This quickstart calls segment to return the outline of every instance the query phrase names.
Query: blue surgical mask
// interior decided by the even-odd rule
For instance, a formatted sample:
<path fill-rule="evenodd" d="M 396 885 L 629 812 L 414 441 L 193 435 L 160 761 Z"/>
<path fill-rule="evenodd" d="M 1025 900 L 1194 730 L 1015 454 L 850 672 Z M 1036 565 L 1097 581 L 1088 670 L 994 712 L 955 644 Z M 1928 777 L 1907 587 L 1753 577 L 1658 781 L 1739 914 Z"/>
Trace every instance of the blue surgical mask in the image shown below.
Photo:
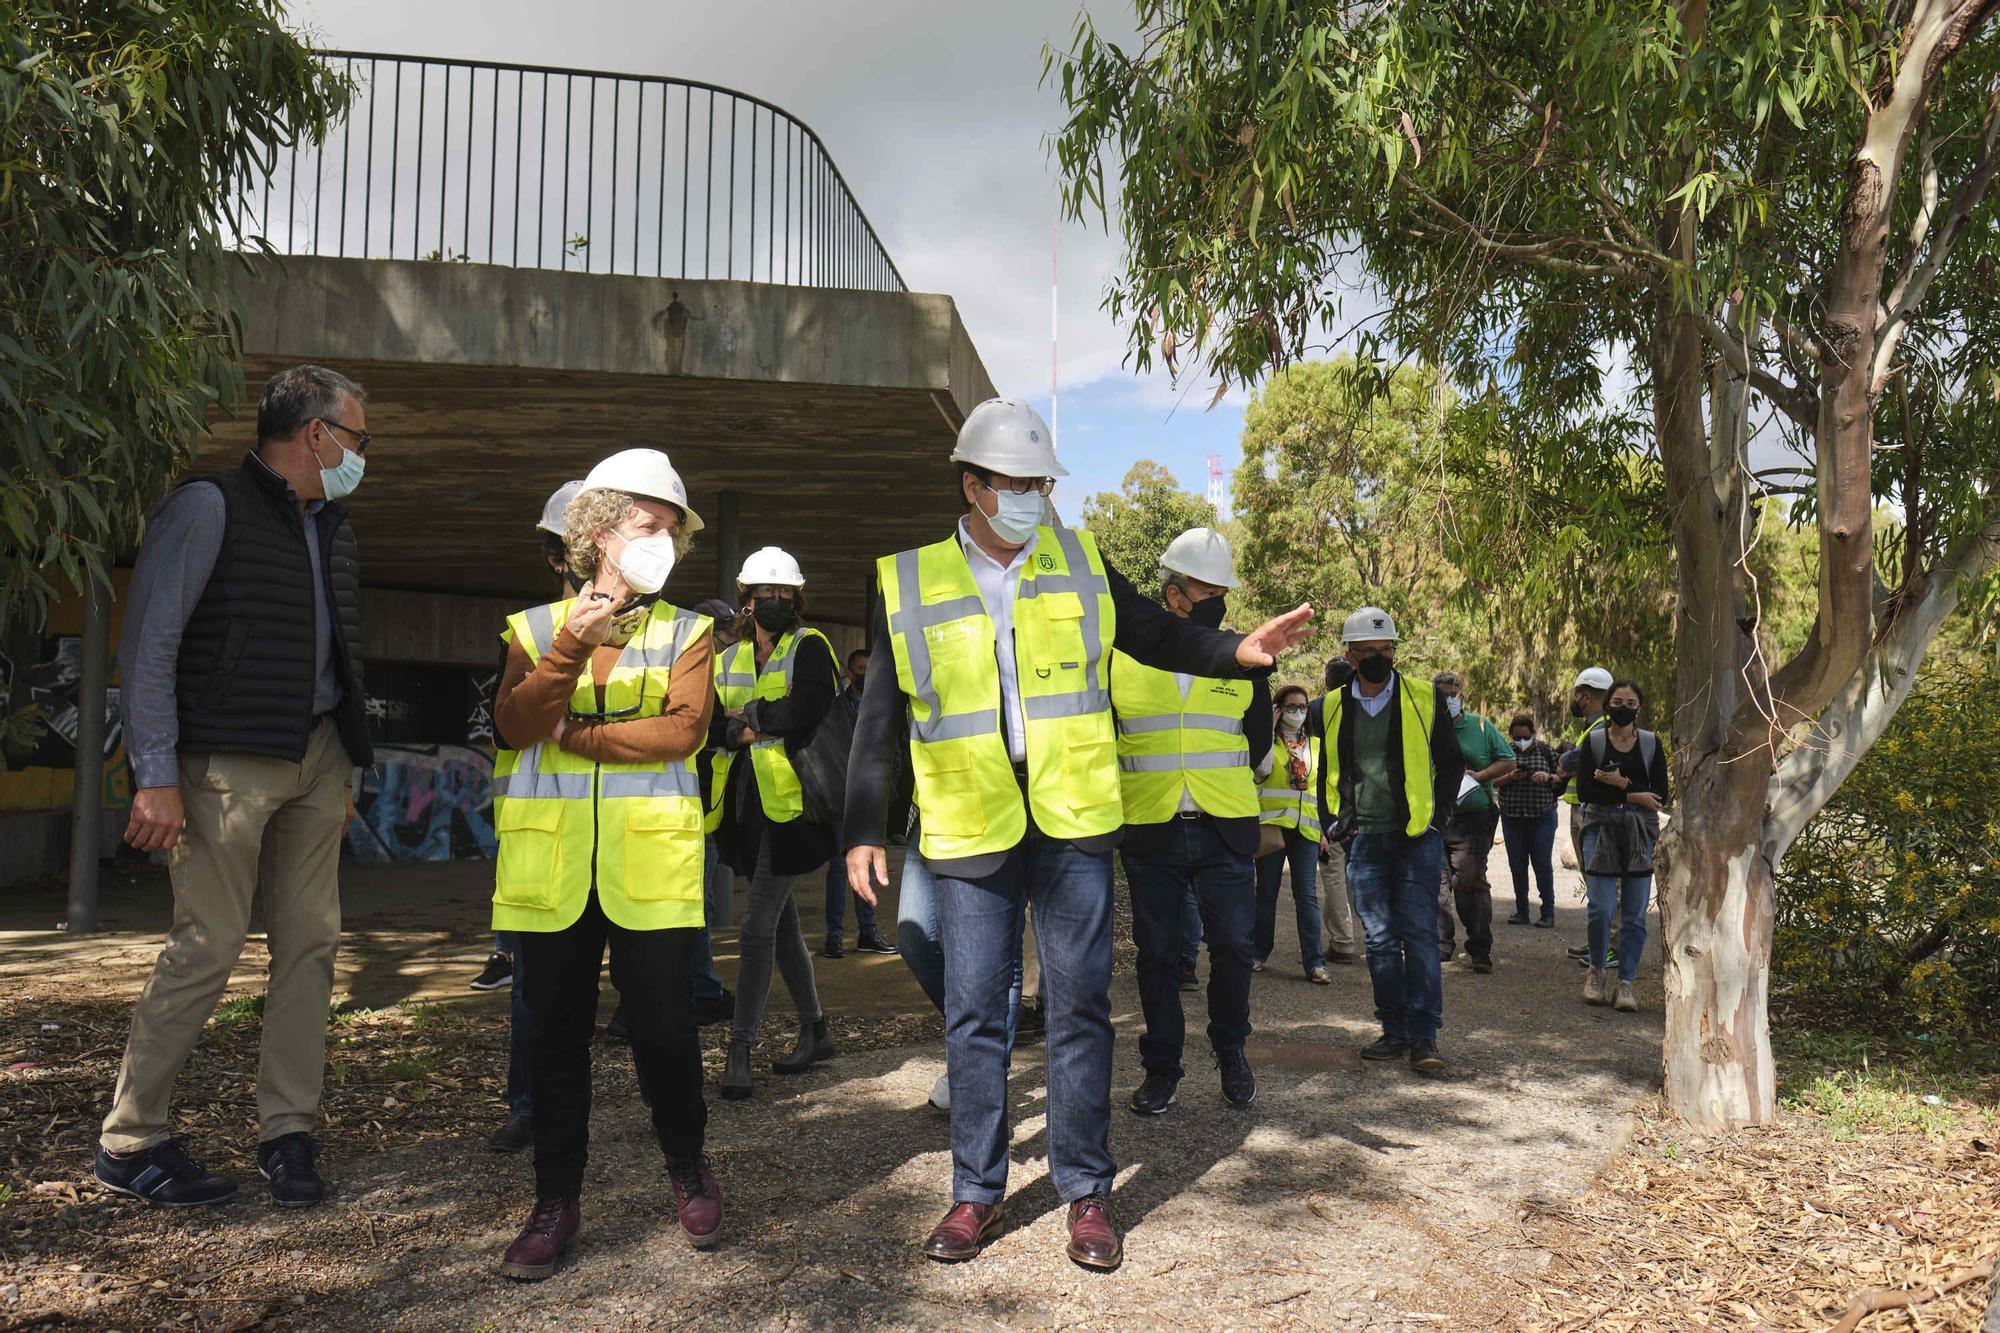
<path fill-rule="evenodd" d="M 1448 713 L 1454 720 L 1462 716 L 1463 708 L 1462 700 L 1457 696 L 1449 696 L 1446 701 Z"/>
<path fill-rule="evenodd" d="M 1021 494 L 1003 490 L 993 490 L 997 500 L 997 513 L 988 517 L 989 525 L 1002 540 L 1012 545 L 1024 545 L 1031 540 L 1042 523 L 1044 498 L 1037 490 Z"/>
<path fill-rule="evenodd" d="M 325 498 L 330 501 L 338 501 L 351 495 L 359 486 L 365 470 L 365 461 L 363 457 L 342 445 L 342 459 L 335 468 L 321 468 L 320 472 Z"/>

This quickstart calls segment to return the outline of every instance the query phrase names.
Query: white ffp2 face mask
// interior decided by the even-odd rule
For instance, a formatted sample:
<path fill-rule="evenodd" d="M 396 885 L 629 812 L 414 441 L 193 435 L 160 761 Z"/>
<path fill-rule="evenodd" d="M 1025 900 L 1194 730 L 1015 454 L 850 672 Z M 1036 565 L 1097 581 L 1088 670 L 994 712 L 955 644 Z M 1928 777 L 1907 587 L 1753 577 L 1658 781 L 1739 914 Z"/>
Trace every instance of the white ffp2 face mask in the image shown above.
<path fill-rule="evenodd" d="M 638 594 L 655 594 L 663 588 L 676 562 L 675 542 L 670 536 L 647 536 L 627 539 L 624 547 L 614 564 L 627 586 Z"/>
<path fill-rule="evenodd" d="M 1283 723 L 1288 730 L 1296 732 L 1303 727 L 1306 721 L 1307 713 L 1306 708 L 1287 708 L 1282 711 Z"/>
<path fill-rule="evenodd" d="M 1014 545 L 1024 545 L 1033 538 L 1042 521 L 1044 497 L 1037 491 L 1020 494 L 1002 490 L 993 490 L 997 500 L 997 512 L 987 518 L 994 531 L 1002 540 Z"/>

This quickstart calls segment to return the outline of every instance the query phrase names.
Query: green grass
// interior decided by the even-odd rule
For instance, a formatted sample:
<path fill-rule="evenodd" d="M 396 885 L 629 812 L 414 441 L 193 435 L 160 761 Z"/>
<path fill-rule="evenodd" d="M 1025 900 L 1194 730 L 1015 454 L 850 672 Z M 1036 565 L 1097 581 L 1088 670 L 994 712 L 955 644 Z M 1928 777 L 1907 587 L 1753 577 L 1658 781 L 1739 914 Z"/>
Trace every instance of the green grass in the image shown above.
<path fill-rule="evenodd" d="M 218 1006 L 213 1015 L 214 1022 L 221 1025 L 230 1025 L 252 1021 L 260 1021 L 264 1011 L 265 999 L 263 995 L 237 997 L 229 1000 Z"/>
<path fill-rule="evenodd" d="M 3 1206 L 12 1201 L 15 1196 L 15 1193 L 11 1185 L 0 1183 L 0 1206 Z"/>
<path fill-rule="evenodd" d="M 465 1029 L 471 1024 L 468 1017 L 457 1008 L 435 1002 L 411 1001 L 398 1006 L 408 1019 L 413 1029 L 417 1031 L 453 1031 Z"/>
<path fill-rule="evenodd" d="M 413 1082 L 428 1078 L 436 1072 L 435 1064 L 428 1054 L 420 1051 L 398 1056 L 387 1061 L 382 1067 L 382 1074 L 395 1082 Z"/>
<path fill-rule="evenodd" d="M 2000 1043 L 1940 1043 L 1921 1036 L 1890 1036 L 1849 1029 L 1794 1029 L 1773 1033 L 1773 1046 L 1779 1074 L 1779 1101 L 1786 1110 L 1807 1112 L 1825 1121 L 1837 1139 L 1851 1139 L 1869 1134 L 1914 1132 L 1939 1137 L 1963 1123 L 1991 1124 L 2000 1119 Z"/>

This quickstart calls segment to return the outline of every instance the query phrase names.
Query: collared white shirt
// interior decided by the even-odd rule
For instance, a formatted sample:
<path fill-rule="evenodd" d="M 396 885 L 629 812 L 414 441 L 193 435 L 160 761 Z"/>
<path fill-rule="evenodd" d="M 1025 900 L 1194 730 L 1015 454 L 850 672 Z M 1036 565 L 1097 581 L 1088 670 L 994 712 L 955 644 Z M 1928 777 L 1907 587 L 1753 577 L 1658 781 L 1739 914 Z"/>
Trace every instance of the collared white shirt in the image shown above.
<path fill-rule="evenodd" d="M 1363 695 L 1359 688 L 1360 682 L 1358 677 L 1352 682 L 1350 687 L 1354 699 L 1358 701 L 1369 717 L 1378 716 L 1394 696 L 1398 687 L 1398 678 L 1396 673 L 1392 671 L 1386 686 L 1380 693 L 1371 698 Z"/>
<path fill-rule="evenodd" d="M 1010 759 L 1017 764 L 1026 761 L 1025 722 L 1017 673 L 1013 619 L 1016 589 L 1028 558 L 1039 540 L 1038 533 L 1004 566 L 979 546 L 970 533 L 969 519 L 962 517 L 957 531 L 973 577 L 995 631 L 995 649 Z"/>

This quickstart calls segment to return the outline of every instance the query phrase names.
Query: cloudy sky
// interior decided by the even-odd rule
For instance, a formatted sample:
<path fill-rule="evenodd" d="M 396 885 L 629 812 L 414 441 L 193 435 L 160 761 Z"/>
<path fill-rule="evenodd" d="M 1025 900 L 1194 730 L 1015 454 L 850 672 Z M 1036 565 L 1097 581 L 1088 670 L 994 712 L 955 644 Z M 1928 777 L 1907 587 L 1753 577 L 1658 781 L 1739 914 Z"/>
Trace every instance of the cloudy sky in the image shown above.
<path fill-rule="evenodd" d="M 317 44 L 344 49 L 564 66 L 706 80 L 775 102 L 818 131 L 911 288 L 952 295 L 990 374 L 1002 391 L 1027 396 L 1047 415 L 1050 389 L 1051 240 L 1058 196 L 1046 138 L 1061 123 L 1058 97 L 1041 87 L 1043 44 L 1068 45 L 1079 0 L 1006 0 L 1005 4 L 922 0 L 766 0 L 750 5 L 647 0 L 292 0 L 292 16 Z M 1136 458 L 1162 461 L 1190 490 L 1202 491 L 1211 452 L 1233 471 L 1243 417 L 1240 395 L 1204 412 L 1210 390 L 1134 376 L 1123 368 L 1124 334 L 1097 308 L 1118 247 L 1101 226 L 1064 226 L 1060 232 L 1060 450 L 1073 475 L 1057 498 L 1072 520 L 1086 495 L 1116 485 Z M 1107 31 L 1130 21 L 1125 0 L 1090 0 L 1090 10 Z"/>

